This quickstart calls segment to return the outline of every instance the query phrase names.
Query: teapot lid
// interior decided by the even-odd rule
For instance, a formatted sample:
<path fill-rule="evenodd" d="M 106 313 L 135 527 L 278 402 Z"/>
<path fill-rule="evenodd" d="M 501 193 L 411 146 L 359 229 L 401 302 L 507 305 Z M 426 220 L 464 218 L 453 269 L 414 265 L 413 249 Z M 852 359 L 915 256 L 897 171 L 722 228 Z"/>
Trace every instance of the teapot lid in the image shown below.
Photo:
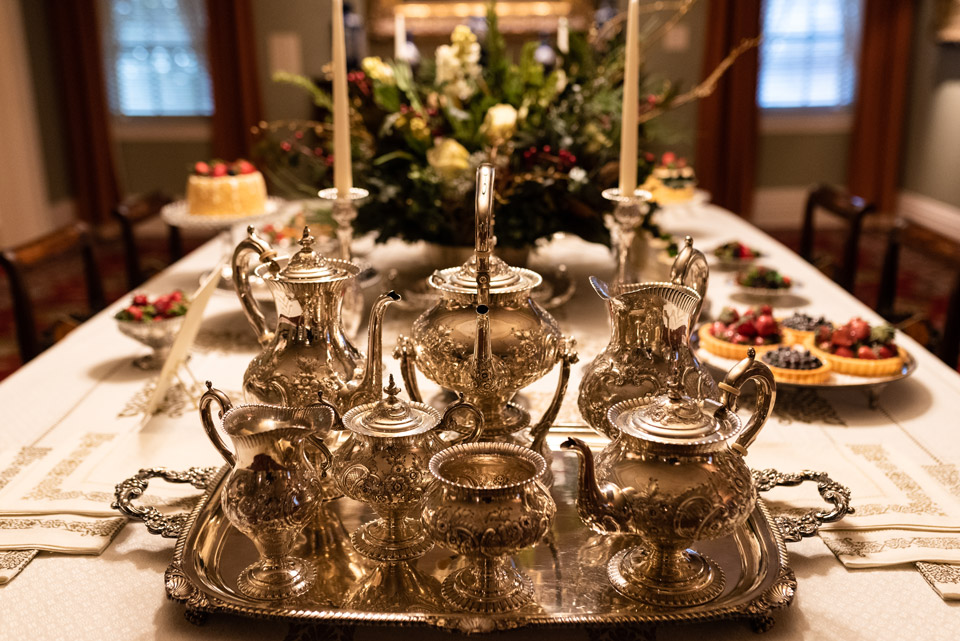
<path fill-rule="evenodd" d="M 490 281 L 489 290 L 490 294 L 509 293 L 532 289 L 542 283 L 542 277 L 537 273 L 531 270 L 511 266 L 495 255 L 490 257 L 490 267 L 489 271 Z M 430 284 L 442 290 L 468 294 L 477 292 L 477 259 L 475 254 L 462 265 L 436 271 L 430 278 Z"/>
<path fill-rule="evenodd" d="M 699 402 L 684 394 L 678 378 L 672 377 L 667 383 L 667 393 L 652 398 L 648 396 L 619 402 L 608 410 L 607 418 L 617 431 L 637 438 L 661 450 L 693 453 L 697 451 L 712 451 L 740 431 L 740 421 L 736 414 L 725 410 L 720 412 L 722 405 L 709 399 Z"/>
<path fill-rule="evenodd" d="M 391 373 L 388 385 L 383 391 L 387 394 L 381 400 L 356 407 L 347 412 L 343 418 L 344 423 L 351 431 L 370 436 L 398 437 L 419 434 L 433 429 L 440 421 L 439 413 L 431 407 L 423 404 L 407 402 L 398 397 L 401 391 Z"/>
<path fill-rule="evenodd" d="M 300 249 L 288 261 L 285 267 L 279 272 L 278 277 L 283 280 L 298 281 L 317 281 L 326 282 L 340 280 L 355 276 L 359 273 L 359 268 L 349 261 L 345 261 L 326 258 L 314 249 L 315 238 L 311 234 L 309 228 L 305 225 L 302 236 L 299 241 Z"/>

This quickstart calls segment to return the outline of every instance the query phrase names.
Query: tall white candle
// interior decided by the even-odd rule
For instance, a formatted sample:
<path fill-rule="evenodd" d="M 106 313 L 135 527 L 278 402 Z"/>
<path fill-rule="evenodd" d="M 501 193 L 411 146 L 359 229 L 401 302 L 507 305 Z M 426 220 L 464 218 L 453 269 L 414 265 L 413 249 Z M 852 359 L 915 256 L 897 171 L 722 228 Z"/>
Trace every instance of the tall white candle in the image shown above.
<path fill-rule="evenodd" d="M 395 32 L 394 55 L 394 60 L 399 62 L 406 59 L 406 36 L 405 15 L 398 10 L 395 12 Z"/>
<path fill-rule="evenodd" d="M 569 23 L 567 17 L 560 17 L 558 21 L 557 40 L 557 49 L 563 54 L 567 54 L 569 51 Z"/>
<path fill-rule="evenodd" d="M 626 39 L 626 54 L 623 91 L 619 189 L 622 196 L 632 195 L 636 188 L 638 147 L 639 71 L 639 0 L 629 0 Z"/>
<path fill-rule="evenodd" d="M 333 62 L 333 93 L 334 161 L 334 185 L 337 189 L 339 197 L 348 199 L 352 183 L 349 107 L 343 10 L 343 0 L 332 0 Z"/>

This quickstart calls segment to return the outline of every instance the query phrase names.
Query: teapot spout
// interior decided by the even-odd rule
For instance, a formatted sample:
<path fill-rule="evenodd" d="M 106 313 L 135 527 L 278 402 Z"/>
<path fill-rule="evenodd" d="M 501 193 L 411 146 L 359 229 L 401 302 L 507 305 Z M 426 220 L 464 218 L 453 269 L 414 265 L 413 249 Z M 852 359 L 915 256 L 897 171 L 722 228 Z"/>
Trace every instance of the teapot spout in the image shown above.
<path fill-rule="evenodd" d="M 364 403 L 375 402 L 381 398 L 383 361 L 382 354 L 382 329 L 383 319 L 386 309 L 390 304 L 401 300 L 401 296 L 396 292 L 392 290 L 379 296 L 371 308 L 368 332 L 368 340 L 365 371 L 356 389 L 350 397 L 348 405 L 341 408 L 342 411 Z"/>
<path fill-rule="evenodd" d="M 594 290 L 613 310 L 617 311 L 625 308 L 625 305 L 619 297 L 611 293 L 609 284 L 602 280 L 594 276 L 590 276 L 589 281 Z"/>
<path fill-rule="evenodd" d="M 582 520 L 595 530 L 600 531 L 618 531 L 622 529 L 617 522 L 616 515 L 618 504 L 622 503 L 622 494 L 619 489 L 609 484 L 601 488 L 597 482 L 593 455 L 586 443 L 579 439 L 569 438 L 560 445 L 561 449 L 576 451 L 579 461 L 579 472 L 577 506 L 579 514 Z"/>

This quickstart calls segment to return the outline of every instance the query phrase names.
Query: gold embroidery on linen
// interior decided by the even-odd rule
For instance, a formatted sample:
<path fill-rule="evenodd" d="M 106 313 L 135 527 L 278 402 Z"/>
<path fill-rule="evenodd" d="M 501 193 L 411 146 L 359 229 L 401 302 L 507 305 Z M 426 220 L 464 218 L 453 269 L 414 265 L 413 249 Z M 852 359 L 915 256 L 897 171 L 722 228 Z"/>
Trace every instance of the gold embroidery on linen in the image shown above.
<path fill-rule="evenodd" d="M 924 548 L 947 549 L 951 550 L 960 549 L 960 538 L 947 536 L 941 537 L 897 537 L 881 541 L 856 540 L 848 536 L 842 538 L 822 537 L 827 546 L 838 556 L 853 556 L 864 558 L 870 554 L 874 554 L 889 550 L 905 549 L 917 547 Z"/>
<path fill-rule="evenodd" d="M 936 479 L 946 489 L 954 496 L 960 498 L 960 470 L 955 465 L 949 464 L 942 464 L 938 465 L 923 466 L 923 469 Z"/>
<path fill-rule="evenodd" d="M 37 555 L 37 550 L 15 550 L 13 551 L 0 551 L 0 570 L 11 570 L 18 572 Z"/>
<path fill-rule="evenodd" d="M 95 536 L 112 538 L 127 520 L 123 518 L 114 518 L 91 521 L 70 521 L 62 519 L 40 518 L 18 518 L 5 517 L 0 519 L 0 530 L 19 530 L 40 528 L 49 529 L 58 529 L 79 534 L 83 536 Z"/>
<path fill-rule="evenodd" d="M 29 446 L 21 448 L 8 467 L 0 471 L 0 490 L 6 485 L 27 466 L 45 456 L 52 448 L 45 448 Z"/>
<path fill-rule="evenodd" d="M 61 489 L 62 482 L 79 467 L 83 462 L 97 447 L 113 439 L 117 435 L 110 433 L 89 433 L 82 438 L 79 445 L 65 458 L 55 465 L 41 482 L 22 499 L 27 500 L 70 500 L 79 498 L 100 503 L 108 503 L 114 499 L 112 494 L 105 492 L 87 492 L 76 490 L 65 491 Z"/>
<path fill-rule="evenodd" d="M 194 397 L 179 381 L 170 386 L 156 411 L 157 414 L 161 414 L 173 418 L 178 418 L 190 411 L 195 410 Z M 133 397 L 128 400 L 117 416 L 121 418 L 138 416 L 145 413 L 156 388 L 156 380 L 151 380 L 142 387 Z"/>
<path fill-rule="evenodd" d="M 891 512 L 911 514 L 930 514 L 940 516 L 947 516 L 945 512 L 926 494 L 917 482 L 890 461 L 883 446 L 876 444 L 850 444 L 849 448 L 852 452 L 861 456 L 874 465 L 900 490 L 906 495 L 909 501 L 907 504 L 869 504 L 856 506 L 856 517 L 871 516 Z"/>
<path fill-rule="evenodd" d="M 921 562 L 917 562 L 916 567 L 928 582 L 932 585 L 935 583 L 942 584 L 960 584 L 960 565 L 956 565 L 943 563 Z"/>

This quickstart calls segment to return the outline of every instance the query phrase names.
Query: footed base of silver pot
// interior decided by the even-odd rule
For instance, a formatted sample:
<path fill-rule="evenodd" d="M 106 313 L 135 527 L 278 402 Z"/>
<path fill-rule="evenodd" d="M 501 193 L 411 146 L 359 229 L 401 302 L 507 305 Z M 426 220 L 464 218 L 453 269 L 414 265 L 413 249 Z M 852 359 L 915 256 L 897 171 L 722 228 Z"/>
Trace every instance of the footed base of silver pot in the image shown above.
<path fill-rule="evenodd" d="M 275 564 L 262 561 L 249 566 L 240 573 L 237 582 L 237 589 L 246 596 L 258 599 L 274 601 L 292 598 L 305 593 L 316 581 L 316 571 L 310 562 L 296 557 L 287 557 Z"/>
<path fill-rule="evenodd" d="M 351 541 L 357 552 L 370 559 L 383 562 L 395 562 L 411 560 L 418 558 L 430 550 L 434 545 L 417 522 L 411 519 L 401 519 L 392 529 L 382 518 L 363 524 L 351 534 Z"/>
<path fill-rule="evenodd" d="M 442 594 L 447 601 L 460 610 L 488 614 L 507 612 L 518 609 L 532 602 L 534 598 L 533 584 L 530 578 L 515 568 L 502 566 L 490 571 L 493 576 L 486 576 L 483 567 L 467 566 L 453 573 L 444 580 L 442 586 Z"/>
<path fill-rule="evenodd" d="M 718 597 L 724 589 L 724 573 L 717 563 L 708 557 L 692 550 L 664 550 L 653 547 L 640 546 L 621 551 L 610 559 L 607 566 L 608 578 L 615 589 L 628 598 L 654 606 L 687 607 L 706 603 Z"/>

